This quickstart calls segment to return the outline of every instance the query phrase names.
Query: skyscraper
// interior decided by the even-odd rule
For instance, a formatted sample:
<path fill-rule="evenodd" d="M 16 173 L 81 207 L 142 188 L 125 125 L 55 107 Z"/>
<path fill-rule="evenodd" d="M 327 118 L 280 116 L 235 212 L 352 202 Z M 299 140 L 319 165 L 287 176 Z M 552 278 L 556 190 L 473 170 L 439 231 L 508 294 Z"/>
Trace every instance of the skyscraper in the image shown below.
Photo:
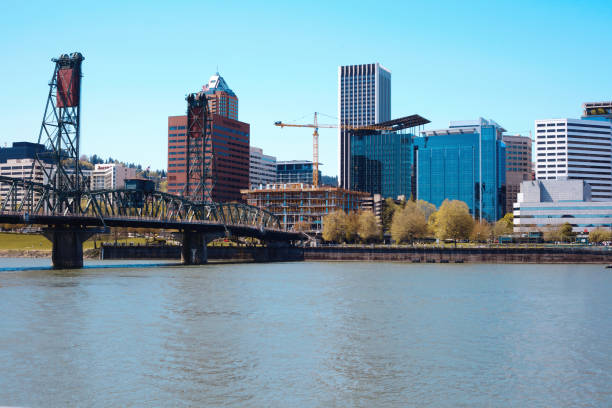
<path fill-rule="evenodd" d="M 210 180 L 206 182 L 207 188 L 211 191 L 212 199 L 219 202 L 232 201 L 240 201 L 242 198 L 240 190 L 249 187 L 249 162 L 250 124 L 237 121 L 238 115 L 238 99 L 236 95 L 228 86 L 224 79 L 218 73 L 213 75 L 203 89 L 207 99 L 209 108 L 209 114 L 207 128 L 207 134 L 211 136 L 212 150 L 212 155 L 206 154 L 205 162 L 210 163 L 209 174 Z M 168 192 L 174 194 L 182 194 L 187 178 L 186 168 L 187 148 L 187 115 L 168 117 Z"/>
<path fill-rule="evenodd" d="M 342 125 L 358 126 L 372 124 L 390 120 L 391 116 L 391 72 L 377 63 L 368 64 L 340 66 L 338 70 L 338 107 L 339 127 L 338 132 L 339 170 L 339 186 L 343 188 L 350 188 L 350 173 L 351 165 L 350 161 L 351 153 L 349 133 L 341 128 Z"/>
<path fill-rule="evenodd" d="M 439 207 L 445 199 L 465 201 L 471 213 L 478 220 L 484 219 L 493 223 L 503 216 L 506 203 L 505 198 L 505 146 L 502 139 L 503 128 L 493 121 L 480 118 L 478 120 L 462 121 L 452 121 L 447 129 L 424 131 L 421 137 L 413 138 L 416 162 L 416 197 L 434 204 Z"/>
<path fill-rule="evenodd" d="M 207 84 L 202 87 L 206 95 L 210 112 L 234 120 L 238 120 L 238 98 L 234 92 L 229 87 L 224 79 L 217 72 L 215 75 L 211 76 Z"/>
<path fill-rule="evenodd" d="M 581 119 L 548 119 L 535 121 L 536 135 L 536 179 L 584 180 L 589 183 L 592 189 L 592 201 L 612 201 L 612 116 L 610 112 L 612 102 L 584 103 L 585 112 Z"/>

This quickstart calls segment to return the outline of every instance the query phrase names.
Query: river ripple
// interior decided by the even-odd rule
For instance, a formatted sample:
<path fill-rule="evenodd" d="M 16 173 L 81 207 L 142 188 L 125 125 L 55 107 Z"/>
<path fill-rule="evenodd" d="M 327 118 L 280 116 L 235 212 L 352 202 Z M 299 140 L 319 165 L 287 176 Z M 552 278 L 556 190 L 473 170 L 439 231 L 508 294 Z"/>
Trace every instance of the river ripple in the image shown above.
<path fill-rule="evenodd" d="M 91 268 L 78 271 L 35 270 L 49 260 L 0 260 L 0 361 L 0 405 L 36 406 L 200 406 L 311 407 L 492 406 L 541 407 L 612 406 L 612 320 L 612 272 L 596 265 L 460 265 L 381 263 L 307 263 L 209 265 L 200 267 L 158 266 Z M 33 270 L 8 270 L 32 266 Z"/>

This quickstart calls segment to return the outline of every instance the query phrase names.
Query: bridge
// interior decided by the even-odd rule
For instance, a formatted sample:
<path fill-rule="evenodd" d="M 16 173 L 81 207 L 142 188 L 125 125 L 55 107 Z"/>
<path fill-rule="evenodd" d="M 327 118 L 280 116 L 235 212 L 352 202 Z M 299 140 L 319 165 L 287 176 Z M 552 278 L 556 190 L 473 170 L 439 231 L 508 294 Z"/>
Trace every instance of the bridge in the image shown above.
<path fill-rule="evenodd" d="M 212 200 L 210 192 L 215 179 L 211 170 L 214 153 L 207 126 L 208 111 L 205 96 L 201 93 L 188 95 L 187 158 L 187 181 L 182 195 L 178 196 L 155 190 L 150 182 L 136 182 L 128 188 L 112 190 L 90 190 L 79 163 L 81 64 L 84 59 L 79 52 L 52 59 L 55 65 L 38 142 L 45 145 L 46 151 L 37 154 L 32 166 L 30 180 L 0 176 L 0 190 L 2 194 L 0 205 L 0 223 L 18 225 L 36 225 L 41 227 L 44 235 L 52 242 L 52 261 L 55 268 L 78 268 L 83 266 L 83 242 L 95 234 L 109 231 L 111 227 L 163 229 L 176 231 L 182 242 L 182 261 L 186 264 L 202 264 L 207 262 L 207 243 L 217 238 L 234 236 L 256 238 L 268 245 L 289 245 L 304 238 L 301 234 L 283 230 L 277 217 L 268 211 L 241 203 L 220 203 Z M 44 182 L 34 181 L 36 173 Z"/>

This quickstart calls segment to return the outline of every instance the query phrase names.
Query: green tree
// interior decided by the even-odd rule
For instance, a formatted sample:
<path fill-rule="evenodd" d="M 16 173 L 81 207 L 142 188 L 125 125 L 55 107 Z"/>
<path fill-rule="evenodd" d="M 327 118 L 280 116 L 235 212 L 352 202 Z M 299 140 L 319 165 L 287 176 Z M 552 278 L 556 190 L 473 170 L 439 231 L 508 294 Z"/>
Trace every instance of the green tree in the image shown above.
<path fill-rule="evenodd" d="M 433 230 L 437 238 L 442 240 L 447 239 L 453 239 L 455 242 L 460 239 L 467 239 L 470 235 L 474 225 L 474 221 L 465 202 L 457 200 L 444 200 L 438 211 L 429 218 L 433 217 Z"/>
<path fill-rule="evenodd" d="M 509 232 L 507 233 L 511 233 L 513 229 L 514 226 L 513 213 L 509 212 L 511 213 L 506 213 L 499 221 L 503 222 Z"/>
<path fill-rule="evenodd" d="M 562 234 L 561 236 L 560 226 L 548 225 L 545 229 L 543 235 L 543 237 L 544 241 L 551 242 L 558 242 L 562 240 Z"/>
<path fill-rule="evenodd" d="M 485 220 L 480 221 L 475 223 L 470 236 L 471 241 L 478 242 L 487 242 L 491 238 L 492 232 L 492 228 L 490 224 Z"/>
<path fill-rule="evenodd" d="M 383 203 L 382 214 L 381 219 L 382 217 L 382 227 L 384 231 L 389 231 L 391 227 L 393 216 L 395 212 L 398 208 L 403 208 L 401 204 L 397 204 L 392 198 L 387 198 Z"/>
<path fill-rule="evenodd" d="M 436 206 L 433 204 L 423 200 L 417 200 L 416 203 L 417 208 L 422 211 L 427 221 L 428 221 L 431 215 L 432 214 L 436 212 Z"/>
<path fill-rule="evenodd" d="M 573 230 L 573 228 L 571 224 L 567 222 L 560 226 L 559 231 L 561 238 L 562 241 L 567 242 L 571 242 L 573 241 L 576 234 Z"/>
<path fill-rule="evenodd" d="M 359 214 L 358 227 L 358 234 L 362 241 L 367 242 L 376 242 L 380 241 L 381 235 L 381 228 L 374 214 L 370 211 L 364 211 Z"/>
<path fill-rule="evenodd" d="M 345 216 L 344 227 L 344 238 L 346 242 L 351 243 L 356 241 L 359 236 L 358 234 L 359 224 L 359 213 L 355 212 L 351 212 Z"/>
<path fill-rule="evenodd" d="M 611 241 L 612 239 L 612 231 L 608 229 L 601 228 L 598 228 L 591 230 L 589 234 L 589 242 L 596 243 L 600 243 L 606 241 Z"/>
<path fill-rule="evenodd" d="M 391 227 L 391 236 L 396 243 L 411 242 L 418 238 L 424 237 L 427 233 L 427 222 L 426 217 L 422 210 L 413 201 L 408 201 L 403 209 L 399 209 L 395 211 Z"/>
<path fill-rule="evenodd" d="M 323 225 L 322 236 L 325 241 L 335 242 L 340 243 L 344 241 L 345 235 L 346 213 L 341 210 L 332 212 L 323 218 Z"/>

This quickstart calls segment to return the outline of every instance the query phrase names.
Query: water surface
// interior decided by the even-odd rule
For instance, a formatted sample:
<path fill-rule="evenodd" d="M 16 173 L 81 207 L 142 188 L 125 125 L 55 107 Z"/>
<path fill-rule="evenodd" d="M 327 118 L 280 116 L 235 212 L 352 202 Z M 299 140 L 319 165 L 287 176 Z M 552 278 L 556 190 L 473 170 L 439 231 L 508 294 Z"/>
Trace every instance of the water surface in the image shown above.
<path fill-rule="evenodd" d="M 123 261 L 110 268 L 92 267 L 77 271 L 40 270 L 49 260 L 0 260 L 0 379 L 0 405 L 39 406 L 213 406 L 298 407 L 361 406 L 365 407 L 446 406 L 586 407 L 612 406 L 612 321 L 612 271 L 597 265 L 523 265 L 360 263 L 355 262 L 206 265 L 197 267 L 136 265 Z"/>

